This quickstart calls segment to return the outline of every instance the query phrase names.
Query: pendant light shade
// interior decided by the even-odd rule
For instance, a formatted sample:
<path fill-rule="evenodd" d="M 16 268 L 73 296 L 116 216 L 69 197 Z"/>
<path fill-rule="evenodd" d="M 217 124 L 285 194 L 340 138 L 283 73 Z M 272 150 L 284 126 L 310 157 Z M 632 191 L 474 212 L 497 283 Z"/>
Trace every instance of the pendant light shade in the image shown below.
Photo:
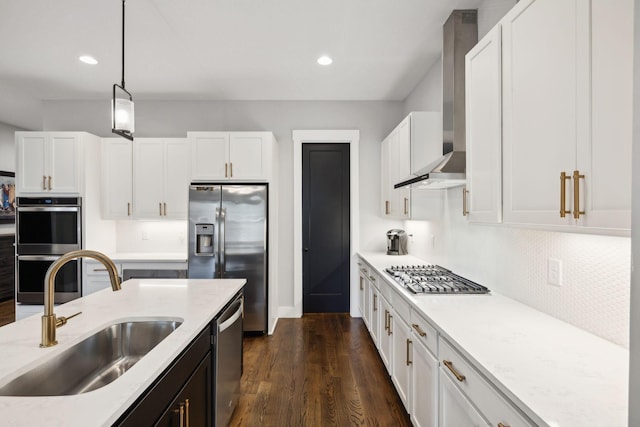
<path fill-rule="evenodd" d="M 131 93 L 125 89 L 125 0 L 122 0 L 122 79 L 120 85 L 114 83 L 113 88 L 111 109 L 112 113 L 112 132 L 133 141 L 134 137 L 135 126 L 134 105 Z"/>

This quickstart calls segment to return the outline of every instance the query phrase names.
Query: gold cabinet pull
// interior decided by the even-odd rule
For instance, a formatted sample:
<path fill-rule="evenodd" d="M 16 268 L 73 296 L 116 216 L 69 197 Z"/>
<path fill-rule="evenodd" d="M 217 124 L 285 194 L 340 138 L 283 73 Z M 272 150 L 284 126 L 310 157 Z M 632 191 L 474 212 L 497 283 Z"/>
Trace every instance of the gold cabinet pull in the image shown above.
<path fill-rule="evenodd" d="M 586 175 L 580 174 L 578 170 L 573 171 L 573 184 L 574 198 L 573 215 L 574 219 L 579 219 L 580 215 L 584 215 L 585 211 L 580 211 L 580 179 L 584 179 Z"/>
<path fill-rule="evenodd" d="M 462 211 L 463 216 L 467 216 L 469 213 L 467 205 L 467 194 L 470 192 L 465 188 L 467 187 L 463 187 L 462 192 L 462 197 L 463 209 L 463 213 Z"/>
<path fill-rule="evenodd" d="M 412 343 L 413 342 L 409 339 L 406 339 L 406 365 L 409 366 L 413 363 L 412 362 L 410 359 L 410 346 Z"/>
<path fill-rule="evenodd" d="M 571 211 L 566 209 L 566 181 L 571 179 L 571 177 L 567 176 L 565 172 L 561 172 L 560 177 L 560 217 L 563 218 L 569 213 L 570 215 Z"/>
<path fill-rule="evenodd" d="M 373 298 L 373 311 L 377 311 L 377 294 L 374 293 Z"/>
<path fill-rule="evenodd" d="M 189 403 L 189 399 L 185 399 L 185 418 L 186 420 L 185 427 L 189 427 L 190 421 L 190 414 L 189 407 L 190 407 Z"/>
<path fill-rule="evenodd" d="M 230 177 L 233 177 L 233 172 L 232 163 L 231 161 L 229 169 L 230 171 Z"/>
<path fill-rule="evenodd" d="M 408 199 L 406 196 L 404 199 L 404 214 L 407 215 L 409 214 L 408 209 Z"/>
<path fill-rule="evenodd" d="M 185 409 L 184 404 L 180 403 L 179 408 L 179 425 L 180 427 L 184 427 L 184 421 Z"/>
<path fill-rule="evenodd" d="M 42 185 L 42 190 L 46 190 L 47 189 L 46 186 L 46 176 L 43 176 Z"/>
<path fill-rule="evenodd" d="M 369 279 L 374 282 L 376 281 L 376 278 L 372 276 L 369 276 Z"/>
<path fill-rule="evenodd" d="M 50 176 L 48 176 L 48 190 L 52 191 L 52 177 Z"/>
<path fill-rule="evenodd" d="M 388 331 L 389 327 L 389 321 L 388 317 L 389 313 L 387 309 L 385 309 L 385 330 Z"/>
<path fill-rule="evenodd" d="M 130 216 L 131 216 L 131 204 L 129 201 L 127 204 L 127 215 Z"/>
<path fill-rule="evenodd" d="M 159 202 L 159 216 L 162 216 L 162 204 L 163 203 Z"/>
<path fill-rule="evenodd" d="M 391 322 L 393 317 L 389 311 L 389 319 L 388 332 L 388 336 L 392 335 L 392 322 Z"/>
<path fill-rule="evenodd" d="M 363 290 L 363 277 L 360 277 L 360 290 Z"/>
<path fill-rule="evenodd" d="M 225 178 L 228 177 L 228 163 L 225 162 Z"/>
<path fill-rule="evenodd" d="M 390 214 L 390 203 L 389 201 L 385 201 L 385 214 L 388 215 Z"/>
<path fill-rule="evenodd" d="M 453 363 L 452 362 L 447 360 L 442 360 L 445 365 L 453 374 L 459 382 L 463 382 L 466 378 L 465 376 L 457 372 L 457 370 L 453 367 Z"/>
<path fill-rule="evenodd" d="M 511 427 L 511 426 L 507 424 L 502 424 L 504 423 L 500 422 L 498 423 L 498 427 Z"/>
<path fill-rule="evenodd" d="M 427 333 L 422 330 L 418 324 L 412 324 L 412 326 L 418 333 L 421 337 L 426 337 L 427 335 Z"/>
<path fill-rule="evenodd" d="M 166 203 L 163 203 L 163 208 L 164 216 L 167 216 L 167 209 L 166 205 L 167 207 Z"/>

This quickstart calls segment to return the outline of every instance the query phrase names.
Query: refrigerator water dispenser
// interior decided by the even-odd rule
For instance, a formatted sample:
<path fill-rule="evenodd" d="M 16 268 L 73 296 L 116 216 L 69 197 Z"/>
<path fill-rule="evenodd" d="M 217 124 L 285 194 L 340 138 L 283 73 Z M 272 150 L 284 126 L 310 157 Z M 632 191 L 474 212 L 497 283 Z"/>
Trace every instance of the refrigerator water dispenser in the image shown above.
<path fill-rule="evenodd" d="M 214 224 L 196 224 L 196 242 L 195 255 L 200 256 L 213 256 L 214 252 L 213 238 L 214 230 Z"/>

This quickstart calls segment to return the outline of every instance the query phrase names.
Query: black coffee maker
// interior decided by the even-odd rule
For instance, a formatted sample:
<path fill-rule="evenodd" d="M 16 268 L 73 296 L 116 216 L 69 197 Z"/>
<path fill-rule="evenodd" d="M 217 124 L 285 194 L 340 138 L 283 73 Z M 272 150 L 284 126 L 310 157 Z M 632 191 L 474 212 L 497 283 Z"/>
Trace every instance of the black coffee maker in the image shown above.
<path fill-rule="evenodd" d="M 404 255 L 408 254 L 407 247 L 407 235 L 405 231 L 400 229 L 392 229 L 387 232 L 387 255 Z"/>

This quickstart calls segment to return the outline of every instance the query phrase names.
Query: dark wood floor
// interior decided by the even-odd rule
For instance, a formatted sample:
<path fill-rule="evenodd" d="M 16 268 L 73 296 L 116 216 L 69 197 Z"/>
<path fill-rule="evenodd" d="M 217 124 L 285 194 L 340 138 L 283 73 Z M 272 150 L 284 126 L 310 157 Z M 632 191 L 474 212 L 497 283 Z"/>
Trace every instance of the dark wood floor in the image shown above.
<path fill-rule="evenodd" d="M 246 337 L 244 341 L 244 371 L 241 388 L 242 396 L 231 421 L 231 426 L 393 426 L 412 426 L 363 322 L 346 314 L 312 314 L 299 319 L 280 319 L 273 337 Z"/>

